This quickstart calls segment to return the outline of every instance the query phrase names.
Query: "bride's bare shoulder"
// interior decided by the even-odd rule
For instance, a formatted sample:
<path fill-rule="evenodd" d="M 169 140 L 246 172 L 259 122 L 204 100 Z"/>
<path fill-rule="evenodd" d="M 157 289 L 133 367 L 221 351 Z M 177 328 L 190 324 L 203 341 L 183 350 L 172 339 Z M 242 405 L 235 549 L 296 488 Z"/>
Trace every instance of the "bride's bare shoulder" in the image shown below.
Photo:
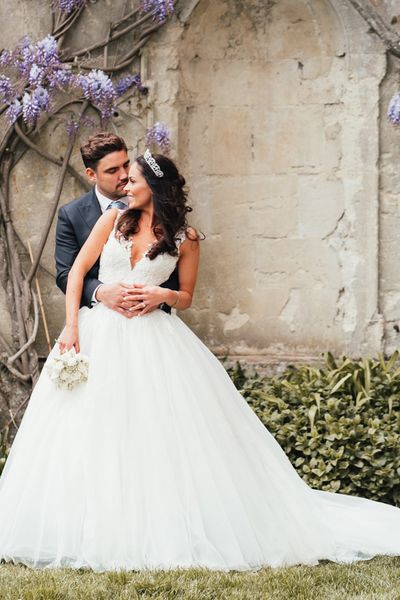
<path fill-rule="evenodd" d="M 199 241 L 201 238 L 200 234 L 198 230 L 191 226 L 188 226 L 185 231 L 186 235 L 186 238 L 193 241 Z"/>
<path fill-rule="evenodd" d="M 119 214 L 119 212 L 117 208 L 111 208 L 107 210 L 100 216 L 100 217 L 97 222 L 98 224 L 99 222 L 110 223 L 108 222 L 114 223 Z"/>
<path fill-rule="evenodd" d="M 87 242 L 92 242 L 96 244 L 104 244 L 108 238 L 113 229 L 117 219 L 118 215 L 118 209 L 109 209 L 102 214 L 97 221 L 94 226 L 88 238 Z"/>
<path fill-rule="evenodd" d="M 113 208 L 105 211 L 100 217 L 93 228 L 99 231 L 104 231 L 108 229 L 111 231 L 116 221 L 119 214 L 117 208 Z"/>
<path fill-rule="evenodd" d="M 202 238 L 201 237 L 201 233 L 193 227 L 188 225 L 182 232 L 180 238 L 180 253 L 182 257 L 185 253 L 199 252 L 199 242 Z"/>

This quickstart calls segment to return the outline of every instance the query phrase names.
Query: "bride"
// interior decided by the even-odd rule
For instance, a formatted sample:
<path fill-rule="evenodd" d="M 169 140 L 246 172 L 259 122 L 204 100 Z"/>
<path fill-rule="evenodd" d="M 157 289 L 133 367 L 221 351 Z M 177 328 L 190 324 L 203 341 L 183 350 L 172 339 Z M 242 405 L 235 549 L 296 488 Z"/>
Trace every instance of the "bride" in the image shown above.
<path fill-rule="evenodd" d="M 348 563 L 381 554 L 400 555 L 400 508 L 360 498 L 310 489 L 297 474 L 281 448 L 237 391 L 221 364 L 176 314 L 169 314 L 157 308 L 163 302 L 181 310 L 190 306 L 195 285 L 199 255 L 199 234 L 186 223 L 187 204 L 183 178 L 169 158 L 147 152 L 132 164 L 126 189 L 129 196 L 129 210 L 110 209 L 100 218 L 75 261 L 68 279 L 66 299 L 66 325 L 48 360 L 73 347 L 89 357 L 89 380 L 70 391 L 55 387 L 45 367 L 31 396 L 0 481 L 0 558 L 38 568 L 87 567 L 97 571 L 127 569 L 167 569 L 197 567 L 222 570 L 243 570 L 299 564 L 316 565 L 321 558 Z M 141 304 L 139 315 L 129 320 L 99 302 L 94 308 L 79 308 L 83 278 L 100 255 L 100 281 L 135 284 L 133 298 Z M 178 262 L 180 291 L 159 287 L 173 271 Z"/>

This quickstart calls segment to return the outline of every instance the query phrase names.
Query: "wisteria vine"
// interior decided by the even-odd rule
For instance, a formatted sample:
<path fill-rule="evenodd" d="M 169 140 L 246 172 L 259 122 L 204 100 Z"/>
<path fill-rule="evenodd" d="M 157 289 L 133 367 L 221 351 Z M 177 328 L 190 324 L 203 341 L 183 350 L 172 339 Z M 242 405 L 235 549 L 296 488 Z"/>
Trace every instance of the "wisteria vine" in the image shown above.
<path fill-rule="evenodd" d="M 155 21 L 165 21 L 174 11 L 174 5 L 173 0 L 142 0 L 142 10 L 144 13 L 151 12 Z M 68 15 L 77 9 L 81 8 L 86 4 L 87 0 L 55 0 L 55 6 L 63 13 Z"/>
<path fill-rule="evenodd" d="M 74 73 L 70 65 L 66 65 L 60 59 L 55 38 L 50 35 L 34 44 L 29 38 L 24 38 L 14 51 L 4 51 L 0 56 L 0 65 L 10 71 L 15 77 L 0 74 L 0 99 L 6 107 L 6 115 L 10 124 L 14 124 L 21 115 L 26 125 L 35 126 L 41 114 L 49 112 L 57 99 L 57 92 L 70 93 L 78 92 L 95 107 L 99 110 L 102 119 L 107 119 L 111 117 L 115 109 L 117 99 L 124 95 L 130 88 L 136 88 L 141 94 L 146 94 L 148 90 L 142 83 L 140 74 L 124 76 L 114 83 L 109 76 L 99 69 L 93 69 L 88 73 Z"/>
<path fill-rule="evenodd" d="M 5 338 L 0 330 L 0 433 L 10 427 L 15 432 L 32 388 L 39 374 L 39 360 L 35 345 L 40 311 L 38 295 L 34 285 L 37 270 L 57 210 L 66 172 L 70 173 L 87 190 L 87 182 L 69 163 L 78 129 L 82 127 L 105 126 L 116 110 L 120 102 L 130 97 L 139 99 L 148 93 L 148 89 L 142 81 L 140 73 L 132 73 L 132 65 L 143 47 L 157 29 L 163 25 L 174 10 L 174 0 L 142 0 L 116 22 L 110 24 L 108 35 L 90 46 L 71 52 L 64 44 L 68 32 L 77 26 L 88 0 L 50 0 L 53 20 L 52 31 L 41 40 L 35 41 L 26 36 L 14 49 L 3 50 L 0 55 L 0 113 L 8 125 L 0 144 L 0 284 L 6 292 L 7 305 L 11 319 L 11 341 Z M 27 253 L 27 248 L 18 237 L 14 226 L 10 204 L 9 190 L 12 171 L 29 148 L 36 153 L 59 167 L 58 181 L 55 186 L 54 196 L 35 256 L 31 256 L 31 267 L 26 269 L 23 258 Z M 47 122 L 54 118 L 65 120 L 67 146 L 63 157 L 52 156 L 40 147 L 40 140 Z M 170 146 L 169 131 L 165 124 L 157 122 L 147 132 L 146 141 L 167 152 Z M 113 42 L 130 35 L 129 50 L 122 55 L 114 45 L 113 65 L 108 64 L 108 51 Z M 96 111 L 98 122 L 85 114 L 90 107 Z M 99 69 L 99 58 L 103 64 Z"/>

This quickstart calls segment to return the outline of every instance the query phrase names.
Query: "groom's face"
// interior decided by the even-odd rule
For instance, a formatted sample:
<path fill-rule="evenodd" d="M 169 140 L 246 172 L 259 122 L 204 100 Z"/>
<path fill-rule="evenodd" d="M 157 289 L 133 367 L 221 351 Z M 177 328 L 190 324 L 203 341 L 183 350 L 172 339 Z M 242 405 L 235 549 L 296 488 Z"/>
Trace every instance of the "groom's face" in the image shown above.
<path fill-rule="evenodd" d="M 100 192 L 110 199 L 117 199 L 126 195 L 124 189 L 128 181 L 128 174 L 130 161 L 127 152 L 124 150 L 109 153 L 98 161 L 95 170 L 87 167 L 86 173 L 90 181 L 97 186 Z"/>

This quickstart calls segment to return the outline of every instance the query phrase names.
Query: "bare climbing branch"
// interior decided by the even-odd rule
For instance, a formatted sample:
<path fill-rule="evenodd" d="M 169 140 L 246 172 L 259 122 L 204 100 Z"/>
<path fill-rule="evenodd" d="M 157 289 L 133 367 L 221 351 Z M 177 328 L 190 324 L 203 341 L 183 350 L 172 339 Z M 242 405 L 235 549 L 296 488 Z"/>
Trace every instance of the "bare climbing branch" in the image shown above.
<path fill-rule="evenodd" d="M 53 204 L 49 214 L 47 222 L 44 229 L 37 254 L 37 255 L 26 278 L 27 283 L 31 283 L 32 280 L 39 265 L 40 259 L 46 243 L 53 220 L 57 210 L 69 161 L 72 153 L 76 134 L 72 133 L 70 137 L 66 152 L 65 153 L 54 196 Z M 78 119 L 78 123 L 89 105 L 89 101 L 85 101 L 80 112 Z"/>
<path fill-rule="evenodd" d="M 381 16 L 373 6 L 363 0 L 348 0 L 349 3 L 364 19 L 377 36 L 381 39 L 385 46 L 387 51 L 400 59 L 400 35 L 389 25 L 385 22 Z"/>
<path fill-rule="evenodd" d="M 63 160 L 56 158 L 45 151 L 39 148 L 29 137 L 25 135 L 18 123 L 19 122 L 15 122 L 14 127 L 17 134 L 24 143 L 30 148 L 36 152 L 36 153 L 50 162 L 59 166 L 63 166 Z M 75 169 L 72 165 L 68 164 L 67 167 L 68 172 L 88 191 L 90 188 L 90 186 L 85 178 L 79 173 Z"/>

